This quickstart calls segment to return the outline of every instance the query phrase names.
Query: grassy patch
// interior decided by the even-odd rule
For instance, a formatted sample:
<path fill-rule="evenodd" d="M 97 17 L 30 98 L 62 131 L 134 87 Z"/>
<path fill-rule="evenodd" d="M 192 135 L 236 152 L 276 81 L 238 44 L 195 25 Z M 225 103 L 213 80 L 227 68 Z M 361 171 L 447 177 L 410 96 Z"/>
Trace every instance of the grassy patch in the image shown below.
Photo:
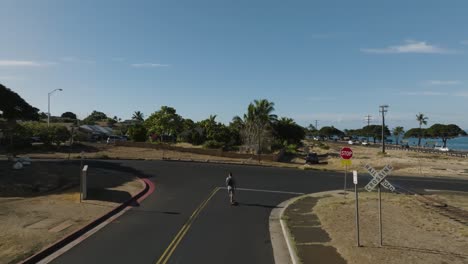
<path fill-rule="evenodd" d="M 106 154 L 97 154 L 96 156 L 95 154 L 95 159 L 110 159 L 110 157 Z"/>

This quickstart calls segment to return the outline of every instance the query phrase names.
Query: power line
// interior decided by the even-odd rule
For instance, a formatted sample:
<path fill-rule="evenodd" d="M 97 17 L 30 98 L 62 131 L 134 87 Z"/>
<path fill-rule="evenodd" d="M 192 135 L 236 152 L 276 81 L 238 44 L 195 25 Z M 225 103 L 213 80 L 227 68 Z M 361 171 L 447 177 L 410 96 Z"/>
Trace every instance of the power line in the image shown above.
<path fill-rule="evenodd" d="M 367 126 L 371 126 L 370 125 L 372 119 L 372 116 L 370 115 L 366 115 L 365 118 L 366 123 L 367 121 Z"/>
<path fill-rule="evenodd" d="M 366 115 L 365 118 L 366 118 L 365 121 L 367 121 L 367 128 L 369 128 L 372 118 L 372 116 L 370 115 Z M 369 139 L 369 133 L 367 133 L 367 142 L 371 141 Z"/>

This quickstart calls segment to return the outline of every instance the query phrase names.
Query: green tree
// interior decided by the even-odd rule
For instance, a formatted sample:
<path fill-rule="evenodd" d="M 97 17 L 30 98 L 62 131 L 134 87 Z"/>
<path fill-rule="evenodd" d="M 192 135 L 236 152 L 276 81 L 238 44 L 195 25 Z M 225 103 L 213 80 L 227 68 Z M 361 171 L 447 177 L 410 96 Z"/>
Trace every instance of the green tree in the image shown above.
<path fill-rule="evenodd" d="M 338 129 L 333 126 L 325 126 L 321 128 L 318 133 L 319 133 L 320 136 L 331 137 L 336 136 L 340 137 L 344 135 L 344 132 Z"/>
<path fill-rule="evenodd" d="M 137 121 L 142 122 L 144 121 L 144 114 L 140 111 L 135 111 L 132 117 L 132 119 Z"/>
<path fill-rule="evenodd" d="M 362 133 L 369 137 L 371 137 L 373 138 L 373 142 L 376 143 L 376 139 L 382 140 L 382 126 L 380 125 L 370 125 L 362 128 Z M 391 135 L 390 131 L 388 128 L 388 126 L 385 126 L 384 129 L 384 136 L 386 137 Z"/>
<path fill-rule="evenodd" d="M 178 134 L 182 132 L 183 126 L 183 118 L 177 114 L 175 109 L 171 107 L 166 106 L 162 106 L 160 110 L 155 112 L 148 117 L 145 121 L 145 126 L 150 134 L 155 134 L 159 136 L 170 136 L 177 137 Z"/>
<path fill-rule="evenodd" d="M 416 138 L 420 137 L 425 138 L 427 137 L 427 129 L 421 128 L 412 128 L 405 132 L 404 137 L 405 138 Z"/>
<path fill-rule="evenodd" d="M 108 121 L 109 119 L 105 113 L 97 111 L 94 110 L 90 115 L 83 120 L 83 123 L 90 125 L 94 125 L 96 122 L 103 121 Z"/>
<path fill-rule="evenodd" d="M 136 142 L 144 142 L 147 140 L 148 136 L 148 132 L 145 126 L 141 124 L 136 124 L 134 125 L 129 127 L 128 132 L 130 139 Z"/>
<path fill-rule="evenodd" d="M 283 117 L 278 120 L 278 121 L 274 123 L 275 136 L 280 142 L 284 144 L 284 141 L 287 145 L 294 144 L 299 144 L 304 139 L 305 135 L 305 129 L 299 125 L 295 123 L 294 119 Z"/>
<path fill-rule="evenodd" d="M 182 132 L 178 135 L 178 139 L 181 141 L 190 143 L 195 145 L 199 145 L 205 142 L 206 138 L 205 139 L 203 128 L 197 123 L 190 119 L 184 119 L 182 122 Z"/>
<path fill-rule="evenodd" d="M 247 111 L 243 119 L 237 116 L 232 120 L 237 124 L 242 124 L 241 136 L 244 143 L 248 148 L 256 151 L 259 155 L 262 151 L 262 150 L 271 146 L 272 138 L 272 124 L 277 120 L 277 116 L 273 113 L 275 109 L 274 107 L 274 103 L 264 99 L 260 100 L 254 100 L 254 102 L 249 104 Z"/>
<path fill-rule="evenodd" d="M 66 141 L 70 138 L 71 134 L 65 126 L 56 125 L 52 125 L 49 127 L 46 123 L 32 122 L 25 122 L 20 125 L 27 131 L 28 135 L 35 137 L 39 137 L 42 142 L 46 145 L 50 146 L 54 143 L 59 147 L 61 143 Z"/>
<path fill-rule="evenodd" d="M 454 124 L 445 125 L 441 124 L 435 124 L 433 125 L 427 129 L 427 136 L 431 138 L 438 138 L 442 139 L 443 143 L 443 147 L 446 147 L 447 143 L 448 140 L 459 136 L 466 136 L 467 134 L 466 132 L 456 125 Z"/>
<path fill-rule="evenodd" d="M 398 145 L 400 136 L 404 134 L 404 128 L 400 126 L 398 126 L 394 128 L 392 132 L 396 139 L 396 145 Z"/>
<path fill-rule="evenodd" d="M 21 121 L 32 120 L 38 120 L 39 118 L 38 109 L 32 106 L 28 103 L 16 93 L 10 89 L 0 84 L 0 118 L 7 120 L 6 125 L 5 134 L 6 138 L 9 138 L 9 144 L 8 151 L 15 151 L 17 147 L 21 147 L 27 145 L 27 142 L 25 136 L 24 130 L 17 124 L 17 120 L 23 120 Z M 14 143 L 18 140 L 22 142 Z"/>
<path fill-rule="evenodd" d="M 427 123 L 428 117 L 424 116 L 424 114 L 420 113 L 416 115 L 416 120 L 418 121 L 419 125 L 419 131 L 422 132 L 421 127 L 422 129 L 422 125 L 427 125 Z M 421 139 L 422 135 L 421 133 L 418 137 L 418 146 L 422 145 L 421 144 Z"/>
<path fill-rule="evenodd" d="M 78 119 L 77 118 L 76 114 L 75 114 L 71 112 L 66 112 L 62 114 L 61 117 L 64 118 L 68 118 L 74 120 Z"/>
<path fill-rule="evenodd" d="M 71 135 L 68 129 L 64 126 L 53 126 L 48 129 L 50 134 L 51 134 L 51 141 L 56 144 L 57 147 L 59 147 L 61 143 L 66 141 L 69 140 Z"/>

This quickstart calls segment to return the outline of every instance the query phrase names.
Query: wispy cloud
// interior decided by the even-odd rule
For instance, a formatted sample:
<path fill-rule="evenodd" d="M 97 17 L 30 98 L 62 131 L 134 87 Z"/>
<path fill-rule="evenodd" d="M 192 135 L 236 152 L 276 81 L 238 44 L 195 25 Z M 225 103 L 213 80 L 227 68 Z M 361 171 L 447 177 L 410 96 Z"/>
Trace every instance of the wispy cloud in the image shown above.
<path fill-rule="evenodd" d="M 428 80 L 426 83 L 430 85 L 438 85 L 436 86 L 443 85 L 456 85 L 461 84 L 461 81 L 457 80 Z"/>
<path fill-rule="evenodd" d="M 307 97 L 306 100 L 315 102 L 324 101 L 329 101 L 334 100 L 337 98 L 331 97 Z"/>
<path fill-rule="evenodd" d="M 167 67 L 171 66 L 167 64 L 151 63 L 134 63 L 136 64 L 131 64 L 131 67 L 142 68 L 150 68 L 163 67 Z"/>
<path fill-rule="evenodd" d="M 422 41 L 406 40 L 404 44 L 400 45 L 391 46 L 383 48 L 364 48 L 360 50 L 365 53 L 378 54 L 402 54 L 408 53 L 431 54 L 451 54 L 458 53 L 454 50 L 446 49 L 433 45 L 426 43 L 428 42 Z"/>
<path fill-rule="evenodd" d="M 72 56 L 66 56 L 68 57 L 63 57 L 62 56 L 61 61 L 69 63 L 79 63 L 90 64 L 94 64 L 97 63 L 93 60 L 88 59 L 84 59 Z"/>
<path fill-rule="evenodd" d="M 347 121 L 357 121 L 361 122 L 363 118 L 364 114 L 352 113 L 333 113 L 321 112 L 323 113 L 307 114 L 300 114 L 292 115 L 293 118 L 298 121 L 308 121 L 317 119 L 322 120 L 327 120 L 328 122 L 335 123 L 339 123 Z"/>
<path fill-rule="evenodd" d="M 455 96 L 460 97 L 468 97 L 468 91 L 461 91 L 454 93 Z"/>
<path fill-rule="evenodd" d="M 9 80 L 19 80 L 20 78 L 20 77 L 12 75 L 2 75 L 4 76 L 0 76 L 0 81 Z"/>
<path fill-rule="evenodd" d="M 462 40 L 460 43 L 463 45 L 468 45 L 468 40 Z"/>
<path fill-rule="evenodd" d="M 438 96 L 447 95 L 449 94 L 444 92 L 430 91 L 410 91 L 408 92 L 403 92 L 399 93 L 402 95 L 417 96 Z"/>
<path fill-rule="evenodd" d="M 111 59 L 112 61 L 117 62 L 124 62 L 126 59 L 122 57 L 115 57 Z"/>
<path fill-rule="evenodd" d="M 42 62 L 38 61 L 20 60 L 0 60 L 0 67 L 40 67 L 54 65 L 58 63 L 52 62 Z"/>

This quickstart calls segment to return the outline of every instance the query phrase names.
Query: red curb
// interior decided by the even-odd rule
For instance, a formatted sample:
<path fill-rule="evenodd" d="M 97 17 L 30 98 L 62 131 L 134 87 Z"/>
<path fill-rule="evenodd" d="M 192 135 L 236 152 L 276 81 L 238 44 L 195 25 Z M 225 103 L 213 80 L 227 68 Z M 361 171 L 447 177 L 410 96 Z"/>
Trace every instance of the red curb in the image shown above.
<path fill-rule="evenodd" d="M 153 193 L 155 189 L 155 185 L 148 179 L 144 179 L 138 178 L 145 185 L 144 189 L 134 196 L 126 201 L 85 226 L 71 233 L 64 238 L 46 247 L 39 252 L 30 257 L 23 261 L 19 262 L 19 264 L 29 264 L 36 263 L 40 261 L 54 253 L 68 244 L 78 239 L 91 230 L 104 222 L 131 205 L 131 204 L 135 202 L 140 203 Z"/>

